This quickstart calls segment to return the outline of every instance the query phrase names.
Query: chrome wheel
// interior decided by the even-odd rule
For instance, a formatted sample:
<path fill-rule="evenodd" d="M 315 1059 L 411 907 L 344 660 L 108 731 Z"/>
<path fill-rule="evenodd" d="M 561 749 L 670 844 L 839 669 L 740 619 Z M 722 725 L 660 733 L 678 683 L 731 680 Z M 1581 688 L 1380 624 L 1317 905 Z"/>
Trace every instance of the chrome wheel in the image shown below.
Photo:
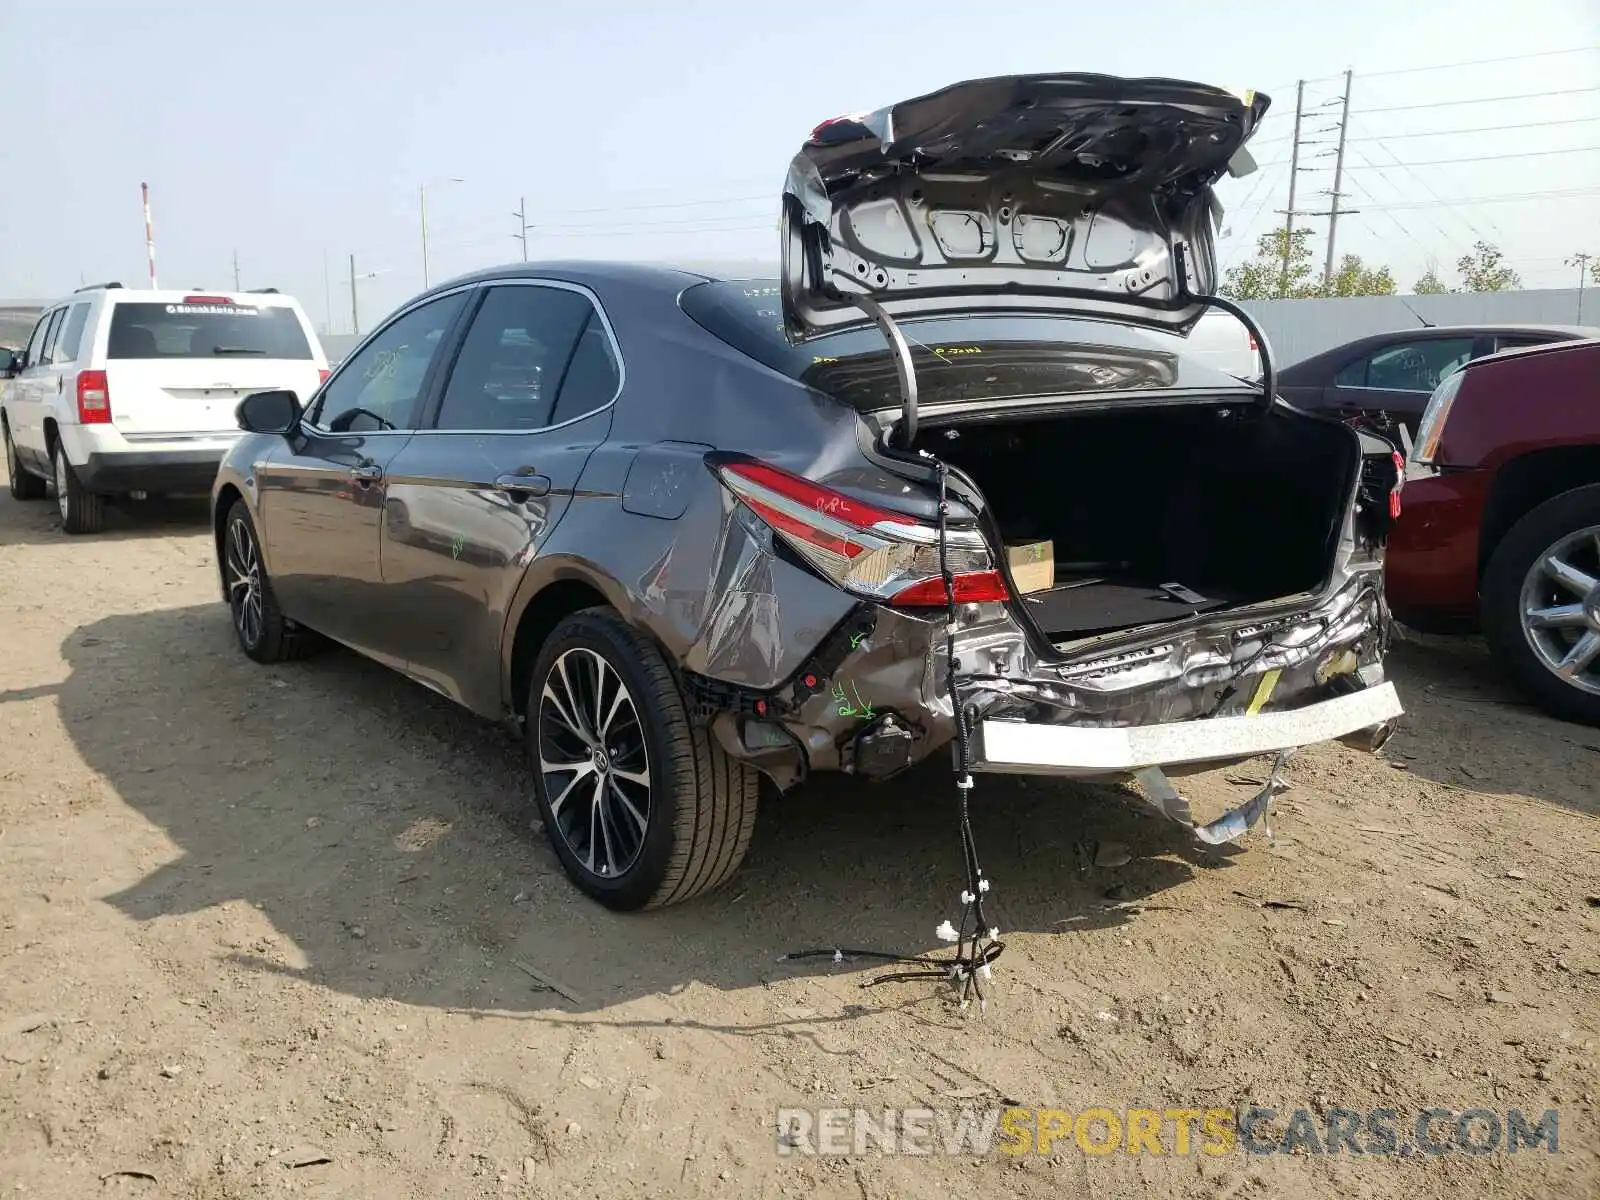
<path fill-rule="evenodd" d="M 1600 524 L 1570 533 L 1538 555 L 1523 582 L 1519 608 L 1523 633 L 1541 664 L 1565 683 L 1589 694 L 1600 695 Z"/>
<path fill-rule="evenodd" d="M 230 524 L 225 558 L 230 606 L 236 630 L 247 648 L 259 645 L 263 633 L 264 619 L 261 568 L 258 552 L 251 529 L 245 520 L 236 518 Z"/>
<path fill-rule="evenodd" d="M 64 453 L 59 446 L 55 449 L 53 477 L 59 513 L 64 524 L 69 520 L 69 469 Z"/>
<path fill-rule="evenodd" d="M 551 666 L 539 695 L 537 718 L 538 764 L 554 829 L 584 869 L 602 878 L 617 878 L 634 864 L 643 848 L 651 810 L 650 764 L 638 708 L 620 675 L 598 652 L 580 647 L 564 651 Z"/>

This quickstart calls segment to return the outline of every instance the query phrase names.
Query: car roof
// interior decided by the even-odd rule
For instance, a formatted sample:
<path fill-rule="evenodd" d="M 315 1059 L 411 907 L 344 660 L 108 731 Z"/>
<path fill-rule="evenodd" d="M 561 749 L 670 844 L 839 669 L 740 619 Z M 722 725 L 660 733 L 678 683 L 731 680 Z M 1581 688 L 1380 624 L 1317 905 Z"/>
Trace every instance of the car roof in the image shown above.
<path fill-rule="evenodd" d="M 1499 363 L 1507 360 L 1566 353 L 1593 353 L 1600 349 L 1600 330 L 1593 330 L 1588 337 L 1553 342 L 1539 345 L 1509 348 L 1472 360 L 1462 366 L 1462 370 L 1474 369 L 1486 363 Z"/>

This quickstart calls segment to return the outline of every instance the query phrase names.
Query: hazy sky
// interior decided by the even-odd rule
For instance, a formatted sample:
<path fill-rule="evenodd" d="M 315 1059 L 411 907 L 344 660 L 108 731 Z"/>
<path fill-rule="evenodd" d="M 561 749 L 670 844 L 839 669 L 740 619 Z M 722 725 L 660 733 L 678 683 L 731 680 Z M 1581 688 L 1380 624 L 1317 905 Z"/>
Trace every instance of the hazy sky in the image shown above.
<path fill-rule="evenodd" d="M 1284 205 L 1296 78 L 1308 78 L 1307 105 L 1336 101 L 1344 68 L 1356 70 L 1345 189 L 1362 213 L 1341 221 L 1339 248 L 1390 263 L 1405 290 L 1433 256 L 1447 267 L 1479 235 L 1502 245 L 1529 286 L 1572 286 L 1564 258 L 1581 249 L 1600 254 L 1600 0 L 1380 0 L 1087 4 L 1048 0 L 813 3 L 693 2 L 486 3 L 481 0 L 275 0 L 267 4 L 162 0 L 0 0 L 0 107 L 9 134 L 0 146 L 0 298 L 49 298 L 87 281 L 146 282 L 139 182 L 150 182 L 160 282 L 164 286 L 229 286 L 237 251 L 243 286 L 274 286 L 299 294 L 316 323 L 349 330 L 348 254 L 358 264 L 362 327 L 422 287 L 418 184 L 459 176 L 428 191 L 431 279 L 522 256 L 511 211 L 527 196 L 532 257 L 777 258 L 776 203 L 788 159 L 817 121 L 986 74 L 1070 70 L 1174 76 L 1268 91 L 1275 105 L 1254 144 L 1263 172 L 1220 185 L 1232 235 L 1222 243 L 1224 265 L 1243 256 Z M 1299 207 L 1324 207 L 1332 171 L 1302 176 Z M 1410 69 L 1516 55 L 1541 57 L 1432 71 Z M 1484 198 L 1573 189 L 1586 194 L 1486 203 Z M 1569 94 L 1486 103 L 1444 103 L 1557 91 Z M 1333 106 L 1318 108 L 1308 130 L 1331 125 Z"/>

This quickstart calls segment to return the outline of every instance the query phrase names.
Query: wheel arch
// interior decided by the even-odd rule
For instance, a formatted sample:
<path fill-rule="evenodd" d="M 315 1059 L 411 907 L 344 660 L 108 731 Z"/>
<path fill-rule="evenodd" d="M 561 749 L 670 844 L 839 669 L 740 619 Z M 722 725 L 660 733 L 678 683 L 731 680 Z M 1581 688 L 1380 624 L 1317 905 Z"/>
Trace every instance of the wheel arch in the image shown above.
<path fill-rule="evenodd" d="M 1486 499 L 1480 529 L 1477 571 L 1480 582 L 1495 551 L 1505 536 L 1520 519 L 1539 505 L 1575 489 L 1600 483 L 1600 442 L 1535 450 L 1508 461 L 1498 468 Z"/>
<path fill-rule="evenodd" d="M 234 483 L 228 482 L 218 489 L 213 505 L 212 523 L 218 583 L 224 602 L 228 601 L 229 597 L 226 579 L 225 558 L 225 543 L 227 518 L 235 503 L 244 499 L 244 493 Z"/>
<path fill-rule="evenodd" d="M 502 701 L 508 714 L 523 718 L 533 665 L 543 644 L 561 620 L 586 608 L 606 606 L 627 617 L 626 590 L 614 581 L 574 560 L 538 564 L 525 575 L 507 622 L 501 653 Z"/>

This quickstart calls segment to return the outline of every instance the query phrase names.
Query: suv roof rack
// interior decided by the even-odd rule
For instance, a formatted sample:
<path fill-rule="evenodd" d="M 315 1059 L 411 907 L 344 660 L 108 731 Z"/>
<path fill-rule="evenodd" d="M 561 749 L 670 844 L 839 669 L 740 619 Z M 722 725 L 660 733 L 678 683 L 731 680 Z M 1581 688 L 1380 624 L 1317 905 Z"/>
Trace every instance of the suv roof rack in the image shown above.
<path fill-rule="evenodd" d="M 279 294 L 279 289 L 272 287 L 262 287 L 264 288 L 247 289 L 247 294 Z"/>
<path fill-rule="evenodd" d="M 124 285 L 120 282 L 116 281 L 112 281 L 91 285 L 86 285 L 74 290 L 74 294 L 95 290 L 108 289 L 123 289 Z"/>

